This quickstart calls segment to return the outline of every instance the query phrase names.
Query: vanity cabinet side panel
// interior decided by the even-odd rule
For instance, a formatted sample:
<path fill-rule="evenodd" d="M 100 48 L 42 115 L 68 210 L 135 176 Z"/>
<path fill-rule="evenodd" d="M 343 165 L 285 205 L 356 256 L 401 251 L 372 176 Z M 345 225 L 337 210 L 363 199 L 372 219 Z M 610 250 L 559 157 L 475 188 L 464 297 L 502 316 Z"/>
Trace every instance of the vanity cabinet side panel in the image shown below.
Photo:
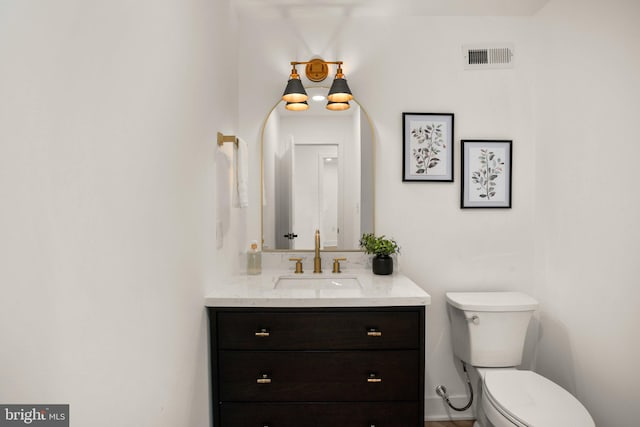
<path fill-rule="evenodd" d="M 420 409 L 419 413 L 420 415 L 419 426 L 424 425 L 425 419 L 425 374 L 426 356 L 425 352 L 426 344 L 426 323 L 425 308 L 424 306 L 416 307 L 417 311 L 418 310 L 420 318 L 419 325 L 420 347 L 419 351 L 420 353 L 419 374 L 419 382 L 420 396 L 419 401 Z"/>
<path fill-rule="evenodd" d="M 217 330 L 217 313 L 216 309 L 212 307 L 208 307 L 209 327 L 209 331 L 208 335 L 209 339 L 210 379 L 210 385 L 212 408 L 212 425 L 217 427 L 221 425 L 220 417 L 219 366 L 219 364 Z"/>

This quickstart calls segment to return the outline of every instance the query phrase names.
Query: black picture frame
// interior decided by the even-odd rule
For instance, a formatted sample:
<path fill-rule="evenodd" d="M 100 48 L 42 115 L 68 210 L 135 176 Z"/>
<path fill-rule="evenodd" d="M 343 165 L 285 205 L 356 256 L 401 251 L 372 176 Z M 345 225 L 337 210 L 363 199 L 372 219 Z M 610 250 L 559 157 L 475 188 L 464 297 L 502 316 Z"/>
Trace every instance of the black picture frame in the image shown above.
<path fill-rule="evenodd" d="M 403 182 L 454 182 L 454 113 L 415 113 L 403 112 Z"/>
<path fill-rule="evenodd" d="M 472 208 L 512 208 L 512 169 L 513 159 L 512 140 L 461 140 L 461 166 L 462 172 L 461 183 L 461 208 L 465 209 Z"/>

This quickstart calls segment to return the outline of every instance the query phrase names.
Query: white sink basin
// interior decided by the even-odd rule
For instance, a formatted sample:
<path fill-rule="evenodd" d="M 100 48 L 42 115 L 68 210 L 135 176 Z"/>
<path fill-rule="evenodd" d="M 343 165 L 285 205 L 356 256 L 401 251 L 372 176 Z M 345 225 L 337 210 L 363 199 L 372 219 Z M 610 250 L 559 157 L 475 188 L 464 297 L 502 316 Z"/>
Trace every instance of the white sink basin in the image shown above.
<path fill-rule="evenodd" d="M 282 276 L 277 279 L 274 288 L 277 289 L 300 289 L 323 290 L 357 289 L 362 289 L 361 285 L 356 276 L 340 276 L 336 275 L 336 277 L 308 277 Z"/>

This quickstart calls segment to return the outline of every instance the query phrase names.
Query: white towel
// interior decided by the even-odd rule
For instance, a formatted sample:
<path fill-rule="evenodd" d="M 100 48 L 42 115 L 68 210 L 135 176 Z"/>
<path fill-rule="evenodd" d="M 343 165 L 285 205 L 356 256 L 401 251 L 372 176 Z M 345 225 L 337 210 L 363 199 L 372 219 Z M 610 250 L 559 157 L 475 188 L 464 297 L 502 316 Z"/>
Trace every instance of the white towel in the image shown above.
<path fill-rule="evenodd" d="M 237 140 L 238 142 L 236 148 L 236 165 L 235 169 L 237 196 L 237 204 L 233 204 L 237 207 L 244 208 L 249 206 L 248 183 L 248 171 L 249 167 L 248 162 L 248 147 L 246 143 L 243 139 L 238 137 Z"/>

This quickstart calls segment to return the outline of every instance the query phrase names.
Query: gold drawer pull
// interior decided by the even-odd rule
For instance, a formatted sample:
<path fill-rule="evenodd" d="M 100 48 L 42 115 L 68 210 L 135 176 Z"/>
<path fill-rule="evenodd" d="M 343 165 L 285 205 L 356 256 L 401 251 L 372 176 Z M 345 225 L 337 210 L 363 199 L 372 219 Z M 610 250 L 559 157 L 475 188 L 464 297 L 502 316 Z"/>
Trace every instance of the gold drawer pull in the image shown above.
<path fill-rule="evenodd" d="M 263 328 L 258 331 L 255 332 L 255 336 L 258 337 L 268 337 L 270 336 L 270 332 L 267 329 Z"/>
<path fill-rule="evenodd" d="M 257 384 L 270 384 L 272 380 L 268 376 L 267 374 L 262 374 L 262 376 L 256 380 Z"/>
<path fill-rule="evenodd" d="M 367 379 L 367 382 L 370 383 L 380 383 L 382 382 L 382 378 L 378 377 L 375 373 L 371 373 Z"/>
<path fill-rule="evenodd" d="M 371 328 L 367 330 L 367 335 L 371 337 L 380 337 L 382 336 L 382 332 L 376 328 Z"/>

